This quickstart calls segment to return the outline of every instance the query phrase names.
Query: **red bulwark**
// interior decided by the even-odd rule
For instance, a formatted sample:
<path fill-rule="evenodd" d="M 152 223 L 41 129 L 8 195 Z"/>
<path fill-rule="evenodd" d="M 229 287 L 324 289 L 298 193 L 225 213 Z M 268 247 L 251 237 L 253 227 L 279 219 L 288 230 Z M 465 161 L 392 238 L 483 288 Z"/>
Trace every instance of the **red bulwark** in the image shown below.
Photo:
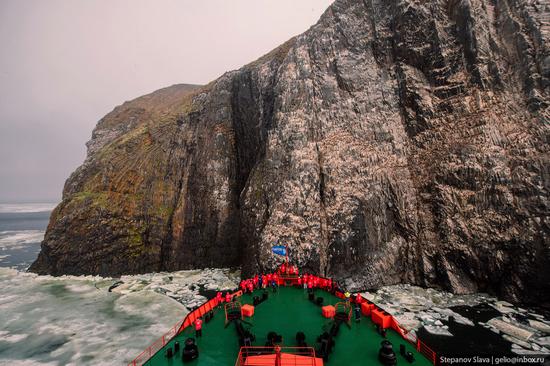
<path fill-rule="evenodd" d="M 335 315 L 335 307 L 331 305 L 327 305 L 322 307 L 322 315 L 326 318 L 333 318 Z"/>
<path fill-rule="evenodd" d="M 380 309 L 376 308 L 374 308 L 371 312 L 371 318 L 374 323 L 381 326 L 383 329 L 390 327 L 392 320 L 392 319 L 391 315 Z"/>
<path fill-rule="evenodd" d="M 371 311 L 374 306 L 373 304 L 365 301 L 361 303 L 361 310 L 362 314 L 366 316 L 370 316 L 371 312 Z"/>
<path fill-rule="evenodd" d="M 247 304 L 246 304 L 241 307 L 242 316 L 251 317 L 254 315 L 254 306 Z"/>

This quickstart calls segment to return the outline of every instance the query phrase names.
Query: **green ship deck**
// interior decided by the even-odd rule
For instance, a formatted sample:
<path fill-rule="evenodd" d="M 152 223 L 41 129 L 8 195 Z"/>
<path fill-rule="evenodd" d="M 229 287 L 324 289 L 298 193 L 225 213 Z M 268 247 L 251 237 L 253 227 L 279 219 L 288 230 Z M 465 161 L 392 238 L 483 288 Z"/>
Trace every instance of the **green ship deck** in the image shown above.
<path fill-rule="evenodd" d="M 251 331 L 257 336 L 253 346 L 264 346 L 268 332 L 274 331 L 283 336 L 283 346 L 296 346 L 295 336 L 299 330 L 305 334 L 308 345 L 316 347 L 316 338 L 331 325 L 332 320 L 324 318 L 321 313 L 321 307 L 308 300 L 307 294 L 303 289 L 294 287 L 280 287 L 276 293 L 269 291 L 269 299 L 255 307 L 254 317 L 244 319 L 252 324 Z M 218 307 L 212 320 L 203 324 L 202 337 L 197 339 L 199 358 L 187 363 L 182 363 L 181 350 L 169 359 L 165 355 L 167 347 L 173 347 L 175 341 L 179 341 L 182 348 L 187 337 L 196 337 L 191 326 L 179 334 L 144 364 L 148 366 L 179 365 L 206 366 L 235 365 L 240 348 L 237 334 L 234 324 L 230 324 L 225 328 L 225 315 L 223 305 Z M 335 337 L 335 347 L 328 360 L 323 364 L 330 366 L 359 365 L 380 365 L 378 357 L 382 336 L 377 333 L 375 324 L 369 318 L 362 316 L 360 322 L 356 324 L 352 315 L 351 328 L 342 323 L 339 334 Z M 407 350 L 413 352 L 415 359 L 412 365 L 433 365 L 425 357 L 416 351 L 414 347 L 393 330 L 387 329 L 386 339 L 392 343 L 397 357 L 397 365 L 410 364 L 399 353 L 399 345 L 404 344 Z M 324 305 L 333 304 L 343 301 L 332 294 L 318 289 L 315 295 L 324 297 Z M 238 300 L 243 304 L 252 304 L 254 295 L 261 295 L 261 291 L 257 290 L 252 294 L 245 294 Z"/>

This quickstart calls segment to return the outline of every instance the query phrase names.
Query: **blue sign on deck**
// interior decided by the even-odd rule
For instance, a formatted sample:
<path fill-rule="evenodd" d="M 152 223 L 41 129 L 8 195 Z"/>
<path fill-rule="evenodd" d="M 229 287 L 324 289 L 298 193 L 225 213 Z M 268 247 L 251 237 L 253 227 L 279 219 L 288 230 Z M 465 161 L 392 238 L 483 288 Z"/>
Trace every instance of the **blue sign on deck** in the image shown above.
<path fill-rule="evenodd" d="M 283 256 L 287 255 L 286 254 L 286 247 L 284 246 L 273 246 L 272 248 L 272 252 L 275 254 Z"/>

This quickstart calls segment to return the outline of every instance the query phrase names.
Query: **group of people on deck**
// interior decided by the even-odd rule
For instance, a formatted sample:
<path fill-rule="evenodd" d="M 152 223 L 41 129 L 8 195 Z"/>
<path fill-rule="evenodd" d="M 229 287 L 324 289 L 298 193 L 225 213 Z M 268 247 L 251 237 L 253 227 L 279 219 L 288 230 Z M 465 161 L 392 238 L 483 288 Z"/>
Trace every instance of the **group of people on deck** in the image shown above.
<path fill-rule="evenodd" d="M 232 298 L 232 296 L 230 292 L 226 292 L 225 297 L 222 292 L 217 292 L 216 297 L 218 304 L 220 304 L 224 302 L 224 301 L 228 303 L 231 302 Z"/>
<path fill-rule="evenodd" d="M 335 284 L 332 279 L 328 279 L 310 274 L 305 274 L 300 276 L 298 268 L 294 265 L 283 263 L 277 270 L 275 273 L 261 274 L 256 274 L 253 278 L 242 280 L 239 287 L 245 293 L 251 293 L 256 289 L 262 289 L 270 286 L 275 289 L 279 285 L 281 281 L 290 280 L 296 285 L 301 286 L 305 289 L 321 288 L 330 291 L 334 288 Z"/>
<path fill-rule="evenodd" d="M 250 279 L 242 280 L 239 287 L 245 293 L 252 293 L 255 289 L 264 288 L 270 286 L 274 288 L 279 285 L 279 281 L 280 277 L 278 273 L 266 274 L 256 275 Z"/>
<path fill-rule="evenodd" d="M 334 286 L 333 280 L 316 276 L 314 275 L 306 274 L 298 278 L 298 285 L 302 285 L 304 289 L 322 288 L 328 291 L 333 290 Z"/>
<path fill-rule="evenodd" d="M 329 278 L 324 278 L 311 274 L 307 274 L 300 275 L 298 268 L 294 265 L 284 262 L 274 273 L 262 274 L 256 274 L 253 278 L 242 280 L 239 286 L 240 290 L 244 293 L 251 293 L 256 289 L 264 289 L 270 286 L 275 290 L 279 286 L 280 281 L 291 280 L 294 284 L 311 291 L 315 288 L 320 288 L 329 291 L 337 290 L 337 286 L 336 282 Z M 228 303 L 233 300 L 233 296 L 228 290 L 225 295 L 221 292 L 216 293 L 217 304 Z M 197 337 L 202 337 L 202 318 L 197 318 L 193 323 Z M 359 294 L 355 302 L 360 304 L 362 300 Z M 346 298 L 349 302 L 350 293 L 346 292 Z"/>

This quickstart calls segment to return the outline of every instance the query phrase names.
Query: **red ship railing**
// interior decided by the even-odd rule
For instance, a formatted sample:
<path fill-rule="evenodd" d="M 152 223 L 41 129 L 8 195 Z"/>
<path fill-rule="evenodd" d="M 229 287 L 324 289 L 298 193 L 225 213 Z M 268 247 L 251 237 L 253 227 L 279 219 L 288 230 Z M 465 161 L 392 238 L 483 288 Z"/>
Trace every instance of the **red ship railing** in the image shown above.
<path fill-rule="evenodd" d="M 169 331 L 167 332 L 161 337 L 136 357 L 133 361 L 129 363 L 129 366 L 140 366 L 144 364 L 157 352 L 163 347 L 176 335 L 177 335 L 183 321 L 180 321 L 172 327 L 171 327 Z"/>
<path fill-rule="evenodd" d="M 417 351 L 421 353 L 429 360 L 435 365 L 437 364 L 437 357 L 435 352 L 429 347 L 419 339 L 417 339 L 416 347 Z"/>
<path fill-rule="evenodd" d="M 315 351 L 312 347 L 287 347 L 279 346 L 269 347 L 253 346 L 251 347 L 241 347 L 235 366 L 321 366 L 323 362 L 317 362 Z"/>
<path fill-rule="evenodd" d="M 167 344 L 177 335 L 183 331 L 186 328 L 192 325 L 197 318 L 202 317 L 218 305 L 218 300 L 214 298 L 203 304 L 198 308 L 188 313 L 183 320 L 178 322 L 167 332 L 136 357 L 133 361 L 128 364 L 128 366 L 143 366 L 147 361 Z M 231 296 L 242 296 L 242 291 L 238 291 Z"/>

